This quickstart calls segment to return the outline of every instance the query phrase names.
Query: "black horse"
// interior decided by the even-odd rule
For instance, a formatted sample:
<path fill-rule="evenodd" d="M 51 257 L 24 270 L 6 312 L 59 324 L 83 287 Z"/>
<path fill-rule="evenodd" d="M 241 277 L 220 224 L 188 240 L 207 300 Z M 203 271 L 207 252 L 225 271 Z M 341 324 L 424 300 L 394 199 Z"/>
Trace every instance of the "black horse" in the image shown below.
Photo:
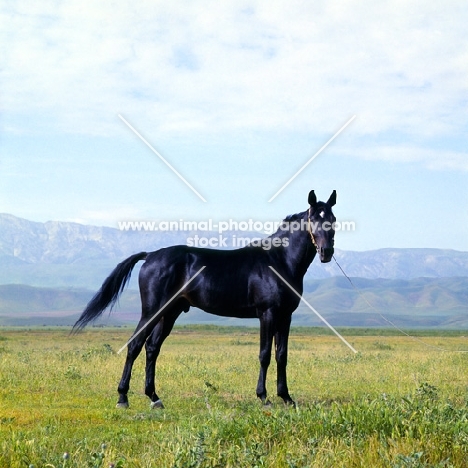
<path fill-rule="evenodd" d="M 283 281 L 285 280 L 301 295 L 303 291 L 303 277 L 317 253 L 323 263 L 330 262 L 334 252 L 334 216 L 331 208 L 337 203 L 335 190 L 326 203 L 317 201 L 315 193 L 311 191 L 308 198 L 309 209 L 286 218 L 276 233 L 262 241 L 268 241 L 234 250 L 220 250 L 196 248 L 181 245 L 165 248 L 149 253 L 144 252 L 133 255 L 119 264 L 105 281 L 73 327 L 73 331 L 78 331 L 100 315 L 109 305 L 113 306 L 130 278 L 131 272 L 138 261 L 146 260 L 139 273 L 139 283 L 142 306 L 141 318 L 128 345 L 126 362 L 118 389 L 119 397 L 117 407 L 128 407 L 128 392 L 133 364 L 146 342 L 146 372 L 145 393 L 151 400 L 151 408 L 164 407 L 155 390 L 155 377 L 156 361 L 163 343 L 171 331 L 176 320 L 182 312 L 187 312 L 192 305 L 209 313 L 226 317 L 255 318 L 260 319 L 260 372 L 256 392 L 263 403 L 267 403 L 266 377 L 271 358 L 272 343 L 274 338 L 277 366 L 277 394 L 288 404 L 295 405 L 288 391 L 286 372 L 288 339 L 292 314 L 298 306 L 300 300 Z M 281 279 L 270 267 L 280 274 Z"/>

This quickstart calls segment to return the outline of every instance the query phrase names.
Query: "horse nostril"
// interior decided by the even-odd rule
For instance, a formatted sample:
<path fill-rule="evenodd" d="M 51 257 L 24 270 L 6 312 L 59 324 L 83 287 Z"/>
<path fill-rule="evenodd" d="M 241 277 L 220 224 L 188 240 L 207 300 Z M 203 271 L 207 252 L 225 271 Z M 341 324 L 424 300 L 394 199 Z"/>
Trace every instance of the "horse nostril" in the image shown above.
<path fill-rule="evenodd" d="M 321 255 L 324 257 L 330 257 L 332 256 L 334 252 L 334 248 L 321 248 Z"/>

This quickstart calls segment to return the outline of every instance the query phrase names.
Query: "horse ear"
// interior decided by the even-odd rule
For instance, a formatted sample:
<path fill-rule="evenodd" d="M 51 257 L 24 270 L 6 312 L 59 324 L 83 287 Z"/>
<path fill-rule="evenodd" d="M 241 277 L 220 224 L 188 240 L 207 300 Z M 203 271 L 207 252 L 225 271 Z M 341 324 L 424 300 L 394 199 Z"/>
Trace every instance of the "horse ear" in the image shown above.
<path fill-rule="evenodd" d="M 331 206 L 331 207 L 335 205 L 336 203 L 336 190 L 333 190 L 333 191 L 327 202 L 327 204 Z"/>
<path fill-rule="evenodd" d="M 314 190 L 311 190 L 308 197 L 308 201 L 309 205 L 314 206 L 317 204 L 317 198 L 315 194 Z"/>

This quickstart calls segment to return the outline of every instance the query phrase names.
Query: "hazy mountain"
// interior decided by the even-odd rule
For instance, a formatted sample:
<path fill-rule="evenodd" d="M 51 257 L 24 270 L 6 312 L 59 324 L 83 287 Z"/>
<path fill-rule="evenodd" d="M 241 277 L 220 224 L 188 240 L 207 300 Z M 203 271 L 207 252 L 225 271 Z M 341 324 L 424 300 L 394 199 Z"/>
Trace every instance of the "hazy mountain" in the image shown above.
<path fill-rule="evenodd" d="M 74 223 L 53 221 L 44 223 L 33 222 L 6 214 L 0 214 L 0 284 L 26 284 L 43 287 L 67 287 L 97 289 L 116 264 L 131 254 L 142 251 L 151 251 L 166 246 L 187 243 L 187 237 L 193 237 L 197 232 L 169 232 L 121 231 L 114 228 L 90 226 Z M 358 252 L 337 250 L 335 256 L 348 275 L 365 278 L 409 279 L 421 277 L 468 277 L 468 252 L 437 249 L 381 249 L 372 251 Z M 324 264 L 314 261 L 309 270 L 306 278 L 325 278 L 342 275 L 334 261 Z M 236 235 L 246 237 L 259 234 L 229 232 L 224 236 L 232 238 Z M 130 287 L 135 286 L 136 270 Z M 207 236 L 207 232 L 198 232 L 202 236 Z"/>
<path fill-rule="evenodd" d="M 348 276 L 367 278 L 408 279 L 422 277 L 430 277 L 434 278 L 441 277 L 468 276 L 468 252 L 463 252 L 445 249 L 430 249 L 426 248 L 412 249 L 402 249 L 387 248 L 362 252 L 337 250 L 336 258 Z M 333 261 L 328 264 L 313 263 L 309 270 L 312 277 L 321 278 L 332 276 L 338 276 L 342 274 Z"/>
<path fill-rule="evenodd" d="M 187 233 L 169 232 L 122 231 L 112 228 L 83 225 L 77 223 L 50 221 L 45 223 L 33 222 L 7 214 L 0 214 L 0 284 L 25 284 L 44 287 L 56 287 L 97 288 L 117 263 L 134 253 L 142 251 L 151 251 L 162 247 L 186 242 Z"/>
<path fill-rule="evenodd" d="M 361 326 L 391 326 L 385 319 L 390 319 L 396 326 L 409 328 L 418 327 L 449 327 L 468 328 L 468 277 L 434 278 L 418 278 L 406 280 L 351 278 L 354 286 L 344 277 L 335 277 L 321 280 L 306 280 L 304 297 L 334 325 Z M 295 314 L 295 319 L 302 324 L 320 324 L 320 320 L 311 314 L 308 308 L 301 306 Z"/>
<path fill-rule="evenodd" d="M 358 293 L 345 278 L 336 277 L 319 280 L 306 280 L 304 297 L 335 326 L 388 326 L 382 315 L 400 327 L 468 327 L 468 278 L 421 278 L 409 280 L 366 279 L 356 278 L 351 279 L 359 290 Z M 49 288 L 39 288 L 21 285 L 0 285 L 0 325 L 72 325 L 95 291 Z M 105 312 L 100 323 L 117 325 L 126 324 L 136 325 L 140 316 L 141 305 L 138 292 L 134 290 L 125 290 L 112 316 Z M 182 314 L 179 323 L 194 323 L 207 322 L 221 324 L 244 324 L 252 326 L 258 323 L 254 320 L 225 319 L 208 314 L 196 309 L 191 309 L 188 314 Z M 323 325 L 310 309 L 302 304 L 293 316 L 293 325 Z"/>
<path fill-rule="evenodd" d="M 51 264 L 67 264 L 96 259 L 101 261 L 108 259 L 118 261 L 134 253 L 146 250 L 150 251 L 175 243 L 185 242 L 186 233 L 176 232 L 168 232 L 122 231 L 115 228 L 91 226 L 68 222 L 49 221 L 45 223 L 33 222 L 7 214 L 0 214 L 0 256 L 9 257 L 11 262 L 34 264 L 40 263 Z"/>

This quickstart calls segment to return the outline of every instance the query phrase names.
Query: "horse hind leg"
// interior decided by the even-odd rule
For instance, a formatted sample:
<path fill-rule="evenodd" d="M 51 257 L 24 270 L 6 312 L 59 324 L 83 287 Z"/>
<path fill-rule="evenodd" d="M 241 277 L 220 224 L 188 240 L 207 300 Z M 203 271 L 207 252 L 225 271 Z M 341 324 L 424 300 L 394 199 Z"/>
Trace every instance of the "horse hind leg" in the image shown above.
<path fill-rule="evenodd" d="M 121 379 L 118 387 L 119 399 L 116 408 L 129 408 L 128 395 L 133 364 L 139 355 L 148 336 L 152 331 L 154 325 L 148 325 L 148 318 L 141 318 L 127 346 L 127 355 Z"/>
<path fill-rule="evenodd" d="M 150 406 L 152 409 L 165 408 L 156 392 L 155 385 L 155 380 L 156 362 L 160 352 L 161 347 L 164 341 L 169 335 L 177 319 L 182 312 L 182 308 L 174 308 L 174 310 L 167 314 L 159 321 L 146 342 L 146 368 L 145 389 L 145 393 L 151 400 Z"/>

